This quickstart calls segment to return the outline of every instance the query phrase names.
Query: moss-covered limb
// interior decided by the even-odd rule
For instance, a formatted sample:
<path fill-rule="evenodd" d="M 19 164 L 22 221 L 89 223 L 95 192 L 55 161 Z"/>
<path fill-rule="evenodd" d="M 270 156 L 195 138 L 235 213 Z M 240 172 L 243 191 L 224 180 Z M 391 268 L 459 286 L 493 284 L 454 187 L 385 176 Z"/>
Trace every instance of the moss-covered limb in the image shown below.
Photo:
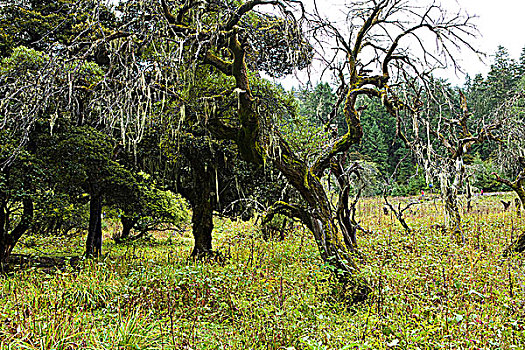
<path fill-rule="evenodd" d="M 390 78 L 386 75 L 375 75 L 377 76 L 365 77 L 361 77 L 358 82 L 361 87 L 367 86 L 368 85 L 372 85 L 379 89 L 383 89 L 387 83 L 389 79 Z M 370 95 L 377 97 L 378 97 L 378 92 L 375 90 L 371 90 L 371 94 Z"/>
<path fill-rule="evenodd" d="M 359 270 L 342 241 L 340 227 L 334 221 L 334 217 L 329 200 L 319 178 L 312 171 L 305 163 L 301 161 L 284 145 L 279 154 L 275 150 L 269 154 L 268 158 L 272 161 L 275 166 L 299 192 L 305 201 L 308 208 L 306 212 L 299 213 L 296 206 L 293 212 L 301 218 L 302 222 L 312 231 L 323 260 L 336 268 L 339 279 L 344 280 L 348 279 Z"/>
<path fill-rule="evenodd" d="M 278 201 L 272 205 L 264 217 L 262 221 L 262 225 L 265 225 L 271 221 L 276 215 L 281 214 L 286 216 L 290 218 L 294 218 L 298 219 L 303 223 L 311 230 L 312 226 L 310 218 L 306 209 L 301 207 L 297 205 L 287 203 L 283 201 Z"/>
<path fill-rule="evenodd" d="M 246 54 L 245 50 L 239 40 L 237 30 L 235 30 L 229 39 L 229 48 L 233 55 L 234 59 L 232 65 L 232 75 L 234 76 L 236 83 L 236 87 L 241 90 L 240 93 L 244 96 L 251 97 L 251 93 L 247 69 L 245 58 Z M 250 99 L 250 107 L 252 101 Z"/>
<path fill-rule="evenodd" d="M 361 83 L 356 83 L 356 87 L 348 91 L 345 100 L 343 111 L 348 129 L 347 132 L 336 141 L 333 146 L 326 151 L 317 159 L 312 168 L 312 172 L 317 176 L 320 176 L 330 165 L 331 160 L 335 156 L 346 151 L 353 145 L 359 143 L 363 135 L 363 129 L 360 120 L 360 113 L 355 106 L 358 96 L 363 95 L 371 97 L 380 97 L 380 92 L 375 89 L 360 87 Z"/>
<path fill-rule="evenodd" d="M 363 186 L 360 186 L 357 190 L 354 200 L 350 203 L 350 188 L 349 175 L 353 173 L 360 177 L 359 172 L 362 169 L 357 161 L 352 167 L 345 170 L 343 167 L 344 161 L 344 157 L 342 156 L 335 161 L 331 162 L 330 170 L 335 177 L 340 189 L 339 195 L 339 199 L 337 207 L 337 219 L 341 228 L 344 243 L 351 252 L 357 252 L 357 237 L 356 239 L 357 228 L 362 229 L 355 219 L 356 206 L 361 195 Z"/>
<path fill-rule="evenodd" d="M 285 176 L 290 183 L 298 190 L 308 206 L 308 212 L 301 212 L 302 222 L 312 231 L 322 259 L 332 268 L 335 275 L 339 281 L 346 285 L 352 285 L 352 299 L 357 300 L 364 300 L 370 291 L 365 280 L 358 277 L 359 268 L 341 238 L 342 228 L 335 222 L 329 200 L 319 179 L 305 164 L 298 160 L 291 154 L 281 154 L 281 157 L 270 157 L 274 164 Z M 296 206 L 294 212 L 298 214 Z"/>
<path fill-rule="evenodd" d="M 350 85 L 346 97 L 343 111 L 348 129 L 347 133 L 341 137 L 338 141 L 317 160 L 313 168 L 316 175 L 320 174 L 330 165 L 330 160 L 337 154 L 345 151 L 352 145 L 360 141 L 363 133 L 359 113 L 355 107 L 358 96 L 363 95 L 376 98 L 382 98 L 387 110 L 399 120 L 399 116 L 393 102 L 389 101 L 386 97 L 387 83 L 389 79 L 389 74 L 388 67 L 391 60 L 404 58 L 394 54 L 401 38 L 420 27 L 418 26 L 409 29 L 395 39 L 386 54 L 383 64 L 383 74 L 372 76 L 362 76 L 357 69 L 357 58 L 363 48 L 370 44 L 365 41 L 367 33 L 375 26 L 381 23 L 380 15 L 383 10 L 389 6 L 389 2 L 379 2 L 371 9 L 357 35 L 352 49 L 346 46 L 347 52 L 347 57 L 350 68 Z M 341 36 L 337 31 L 335 36 Z M 376 88 L 369 88 L 370 84 Z M 405 136 L 405 141 L 408 141 Z"/>
<path fill-rule="evenodd" d="M 379 16 L 381 12 L 388 4 L 388 2 L 378 2 L 374 7 L 366 19 L 358 32 L 351 52 L 348 52 L 348 58 L 350 65 L 350 75 L 351 73 L 350 82 L 351 84 L 355 83 L 357 78 L 357 65 L 358 61 L 357 58 L 363 48 L 365 41 L 366 36 L 372 27 L 377 24 L 379 20 Z"/>
<path fill-rule="evenodd" d="M 525 187 L 524 189 L 525 181 L 525 168 L 515 177 L 517 178 L 513 181 L 500 177 L 497 173 L 492 173 L 496 180 L 497 181 L 504 184 L 514 191 L 517 195 L 521 203 L 522 207 L 525 207 Z"/>
<path fill-rule="evenodd" d="M 184 16 L 193 8 L 199 6 L 201 2 L 195 1 L 187 1 L 184 5 L 180 7 L 175 15 L 171 12 L 165 0 L 161 0 L 161 6 L 165 17 L 170 24 L 182 24 Z"/>
<path fill-rule="evenodd" d="M 237 141 L 238 137 L 240 131 L 239 128 L 223 122 L 217 118 L 210 118 L 207 125 L 208 129 L 212 132 L 215 137 L 222 140 L 231 140 L 235 142 Z"/>
<path fill-rule="evenodd" d="M 212 52 L 208 51 L 207 52 L 204 58 L 204 63 L 207 64 L 211 65 L 216 68 L 224 74 L 228 76 L 232 76 L 232 63 L 226 61 L 215 55 Z"/>
<path fill-rule="evenodd" d="M 229 46 L 234 58 L 232 65 L 232 74 L 235 79 L 236 85 L 235 91 L 238 96 L 238 115 L 241 126 L 237 136 L 237 143 L 241 154 L 244 159 L 250 162 L 258 164 L 262 164 L 264 157 L 264 146 L 260 144 L 259 136 L 260 132 L 260 123 L 259 116 L 255 107 L 255 102 L 251 92 L 247 67 L 245 59 L 245 51 L 238 37 L 237 32 L 229 38 Z"/>
<path fill-rule="evenodd" d="M 273 5 L 278 6 L 285 10 L 286 6 L 283 1 L 277 0 L 251 0 L 247 1 L 236 9 L 231 15 L 229 19 L 225 22 L 224 28 L 227 30 L 231 30 L 234 26 L 238 25 L 243 16 L 253 10 L 256 6 L 263 5 Z M 298 3 L 302 6 L 301 2 L 296 2 Z"/>

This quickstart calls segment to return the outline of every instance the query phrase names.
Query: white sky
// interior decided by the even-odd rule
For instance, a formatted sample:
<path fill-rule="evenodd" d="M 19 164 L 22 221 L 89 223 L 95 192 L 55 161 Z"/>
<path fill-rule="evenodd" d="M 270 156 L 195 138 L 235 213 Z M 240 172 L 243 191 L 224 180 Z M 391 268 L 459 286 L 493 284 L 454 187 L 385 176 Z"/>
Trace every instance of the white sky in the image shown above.
<path fill-rule="evenodd" d="M 507 48 L 511 58 L 518 59 L 525 44 L 525 0 L 437 0 L 446 9 L 454 13 L 461 8 L 472 16 L 477 16 L 473 20 L 481 35 L 471 42 L 474 48 L 487 54 L 483 62 L 471 51 L 465 49 L 458 59 L 463 70 L 472 77 L 479 73 L 485 75 L 488 71 L 492 62 L 492 57 L 499 44 Z M 321 12 L 334 16 L 340 16 L 340 4 L 344 3 L 344 0 L 317 0 L 318 7 Z M 463 85 L 465 76 L 463 75 L 456 76 L 455 71 L 436 72 L 439 76 L 446 78 L 454 85 Z M 285 88 L 289 88 L 302 84 L 291 76 L 281 81 Z M 299 74 L 302 83 L 307 82 L 303 74 Z M 412 0 L 416 4 L 420 0 Z M 311 1 L 305 0 L 305 4 Z"/>
<path fill-rule="evenodd" d="M 522 50 L 525 45 L 525 0 L 441 0 L 444 6 L 459 6 L 465 10 L 469 15 L 476 15 L 477 17 L 474 22 L 478 27 L 481 36 L 474 43 L 474 47 L 490 55 L 494 53 L 499 45 L 506 47 L 509 51 L 511 58 L 518 59 Z M 472 76 L 478 73 L 486 73 L 489 69 L 492 57 L 485 58 L 486 64 L 481 63 L 473 54 L 466 54 L 463 58 L 463 69 Z M 450 77 L 450 81 L 454 81 L 454 77 Z"/>

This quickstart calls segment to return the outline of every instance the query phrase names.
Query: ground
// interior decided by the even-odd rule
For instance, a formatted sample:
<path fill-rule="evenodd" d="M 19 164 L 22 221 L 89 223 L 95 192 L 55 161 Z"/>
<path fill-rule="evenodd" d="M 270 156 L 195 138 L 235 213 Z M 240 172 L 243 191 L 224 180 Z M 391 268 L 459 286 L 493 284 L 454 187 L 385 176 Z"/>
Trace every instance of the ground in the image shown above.
<path fill-rule="evenodd" d="M 233 222 L 216 218 L 215 246 L 225 257 L 224 261 L 197 262 L 187 259 L 191 251 L 190 233 L 160 233 L 149 240 L 118 246 L 106 239 L 103 259 L 87 261 L 76 258 L 83 250 L 82 238 L 58 238 L 26 237 L 16 252 L 25 267 L 17 268 L 0 281 L 0 349 L 391 349 L 525 349 L 525 280 L 522 254 L 501 258 L 504 248 L 525 230 L 525 218 L 517 218 L 512 208 L 505 212 L 500 200 L 511 200 L 512 194 L 475 197 L 473 211 L 464 215 L 465 244 L 456 242 L 441 226 L 442 214 L 439 202 L 430 198 L 413 207 L 406 220 L 414 231 L 408 235 L 390 214 L 385 215 L 379 198 L 366 199 L 359 205 L 358 216 L 367 233 L 359 232 L 358 241 L 365 259 L 361 270 L 375 291 L 366 303 L 349 306 L 330 277 L 329 267 L 322 263 L 310 234 L 297 224 L 283 242 L 262 240 L 252 222 Z M 113 229 L 110 224 L 106 229 L 107 234 Z M 47 260 L 37 259 L 45 253 Z M 401 202 L 415 198 L 399 198 Z"/>

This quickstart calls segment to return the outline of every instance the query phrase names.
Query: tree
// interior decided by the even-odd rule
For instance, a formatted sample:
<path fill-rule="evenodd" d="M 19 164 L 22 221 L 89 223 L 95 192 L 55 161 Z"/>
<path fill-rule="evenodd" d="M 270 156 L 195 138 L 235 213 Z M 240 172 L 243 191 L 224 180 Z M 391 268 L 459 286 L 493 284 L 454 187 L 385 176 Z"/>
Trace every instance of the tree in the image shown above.
<path fill-rule="evenodd" d="M 148 232 L 154 230 L 172 229 L 174 225 L 175 227 L 186 221 L 188 216 L 187 208 L 185 203 L 179 195 L 168 190 L 163 189 L 151 175 L 143 172 L 134 173 L 134 179 L 136 186 L 132 187 L 137 192 L 130 195 L 124 192 L 115 193 L 106 197 L 106 204 L 112 208 L 108 216 L 115 218 L 119 218 L 122 226 L 122 231 L 113 237 L 116 243 L 119 243 L 139 238 L 143 236 Z M 139 233 L 134 236 L 130 235 L 133 228 Z"/>
<path fill-rule="evenodd" d="M 280 199 L 285 193 L 286 182 L 276 180 L 274 172 L 268 167 L 256 167 L 239 159 L 235 146 L 230 141 L 219 141 L 209 137 L 203 129 L 195 128 L 192 133 L 186 132 L 173 140 L 167 137 L 168 133 L 150 130 L 146 138 L 139 148 L 140 156 L 144 161 L 138 166 L 153 175 L 166 188 L 180 195 L 188 201 L 192 209 L 192 230 L 194 238 L 194 245 L 191 256 L 199 258 L 216 255 L 212 245 L 213 215 L 215 213 L 232 218 L 239 217 L 246 219 L 252 218 L 256 211 L 264 211 L 274 201 Z"/>
<path fill-rule="evenodd" d="M 364 95 L 381 99 L 394 116 L 401 105 L 393 97 L 393 93 L 388 84 L 392 78 L 391 71 L 392 66 L 408 72 L 412 58 L 402 53 L 402 40 L 420 29 L 428 30 L 445 42 L 450 39 L 457 40 L 456 29 L 468 28 L 469 24 L 457 18 L 436 25 L 433 11 L 436 15 L 442 13 L 436 5 L 416 16 L 413 25 L 395 21 L 395 26 L 401 26 L 400 34 L 387 43 L 380 42 L 378 31 L 388 25 L 390 15 L 396 11 L 414 12 L 414 7 L 391 1 L 369 2 L 349 8 L 349 16 L 358 29 L 347 41 L 333 24 L 319 20 L 323 29 L 338 41 L 339 47 L 347 56 L 343 59 L 346 78 L 341 81 L 340 96 L 347 128 L 346 133 L 338 138 L 316 159 L 300 159 L 283 137 L 272 131 L 272 125 L 267 116 L 258 111 L 259 101 L 253 98 L 246 61 L 250 38 L 243 30 L 246 21 L 258 5 L 265 5 L 267 1 L 249 1 L 229 12 L 210 7 L 199 10 L 203 13 L 213 13 L 226 19 L 217 24 L 218 30 L 198 18 L 191 7 L 177 7 L 173 15 L 167 3 L 163 1 L 163 11 L 173 36 L 186 40 L 198 39 L 202 49 L 202 62 L 212 66 L 223 74 L 234 78 L 236 95 L 237 103 L 238 124 L 227 123 L 217 118 L 216 125 L 208 128 L 215 137 L 231 139 L 237 143 L 242 158 L 259 165 L 266 161 L 272 162 L 302 196 L 304 204 L 279 203 L 277 208 L 291 216 L 298 217 L 313 233 L 323 259 L 335 268 L 336 273 L 342 281 L 352 281 L 361 297 L 366 293 L 366 288 L 356 275 L 358 268 L 340 238 L 340 230 L 344 231 L 346 226 L 335 222 L 330 202 L 320 179 L 339 155 L 345 152 L 363 137 L 357 98 Z M 380 63 L 379 74 L 367 74 L 366 62 L 360 59 L 362 51 L 370 46 Z M 283 1 L 275 4 L 294 24 L 288 7 L 295 3 Z M 212 36 L 216 36 L 217 40 L 210 40 Z"/>
<path fill-rule="evenodd" d="M 424 81 L 426 75 L 422 72 L 444 62 L 455 62 L 450 49 L 460 44 L 468 46 L 468 36 L 473 29 L 468 18 L 459 15 L 448 18 L 436 4 L 422 9 L 405 2 L 389 0 L 356 2 L 348 10 L 350 34 L 337 29 L 336 24 L 314 15 L 310 18 L 316 29 L 311 33 L 318 38 L 332 38 L 338 49 L 326 63 L 337 72 L 340 80 L 333 112 L 342 107 L 345 122 L 344 135 L 334 135 L 315 158 L 303 159 L 281 133 L 274 109 L 285 110 L 293 117 L 297 112 L 287 108 L 271 90 L 257 97 L 254 83 L 259 73 L 278 74 L 309 63 L 312 49 L 303 33 L 302 25 L 307 16 L 300 1 L 253 0 L 247 1 L 169 3 L 163 0 L 159 9 L 156 2 L 142 1 L 136 3 L 152 15 L 147 21 L 122 24 L 120 28 L 78 53 L 85 57 L 103 42 L 114 41 L 114 45 L 107 49 L 112 74 L 105 74 L 103 95 L 97 100 L 97 112 L 105 125 L 121 125 L 124 148 L 136 147 L 143 137 L 145 117 L 165 101 L 165 96 L 172 96 L 177 102 L 171 105 L 185 118 L 178 119 L 180 125 L 203 125 L 214 139 L 231 141 L 236 144 L 240 155 L 244 160 L 260 166 L 272 163 L 303 198 L 300 202 L 278 202 L 271 212 L 281 212 L 301 220 L 313 234 L 322 258 L 341 282 L 345 283 L 357 301 L 365 298 L 369 290 L 351 253 L 356 250 L 348 231 L 347 215 L 338 216 L 323 185 L 322 178 L 338 172 L 331 169 L 343 169 L 341 175 L 346 176 L 350 173 L 343 154 L 362 139 L 360 95 L 381 100 L 387 111 L 396 118 L 409 106 L 401 101 L 397 82 L 407 76 L 415 75 Z M 201 89 L 196 99 L 186 100 L 195 82 L 209 72 L 202 67 L 209 69 L 229 88 L 217 94 L 216 89 Z M 430 40 L 418 41 L 421 50 L 410 50 L 412 42 L 408 38 L 420 35 L 424 30 L 437 38 L 438 48 L 429 47 Z M 347 181 L 339 178 L 340 203 L 348 203 Z M 269 16 L 256 10 L 261 6 L 272 7 L 275 15 Z M 281 65 L 262 64 L 275 61 L 273 57 L 280 57 Z M 148 50 L 155 53 L 152 60 L 145 60 Z M 417 58 L 416 52 L 422 52 L 425 56 Z M 169 119 L 159 122 L 170 124 Z M 171 124 L 174 132 L 178 125 Z M 114 105 L 120 106 L 117 114 Z M 405 16 L 403 21 L 399 20 L 401 14 Z"/>
<path fill-rule="evenodd" d="M 57 124 L 53 136 L 46 143 L 42 142 L 41 147 L 49 165 L 53 170 L 54 182 L 60 184 L 57 188 L 60 193 L 67 193 L 73 198 L 85 198 L 84 194 L 88 194 L 89 204 L 89 221 L 85 252 L 85 256 L 99 256 L 102 252 L 102 215 L 103 203 L 105 198 L 111 202 L 120 201 L 139 201 L 138 195 L 137 182 L 132 173 L 117 162 L 118 148 L 113 145 L 110 137 L 103 133 L 89 126 L 74 127 L 61 120 L 57 120 Z"/>
<path fill-rule="evenodd" d="M 16 160 L 10 163 L 8 167 L 2 167 L 0 173 L 0 264 L 3 271 L 16 244 L 23 234 L 30 229 L 33 219 L 35 202 L 38 198 L 38 193 L 37 189 L 42 182 L 41 165 L 38 160 L 29 152 L 27 148 L 22 149 L 18 149 L 18 156 Z M 17 148 L 16 140 L 13 140 L 7 132 L 3 131 L 0 134 L 0 143 L 2 146 L 0 150 L 0 161 L 6 161 Z"/>
<path fill-rule="evenodd" d="M 494 61 L 489 72 L 488 71 L 486 82 L 489 101 L 491 108 L 495 108 L 509 98 L 515 88 L 519 78 L 518 75 L 518 68 L 516 62 L 512 59 L 510 57 L 507 49 L 500 45 L 494 55 Z"/>
<path fill-rule="evenodd" d="M 112 159 L 112 149 L 106 148 L 109 140 L 100 134 L 100 130 L 113 131 L 105 125 L 100 116 L 97 91 L 97 85 L 104 73 L 100 65 L 109 65 L 102 42 L 96 40 L 97 35 L 106 35 L 108 26 L 115 24 L 117 18 L 106 7 L 94 1 L 75 2 L 64 0 L 45 1 L 31 0 L 14 2 L 0 8 L 0 21 L 4 24 L 0 47 L 2 55 L 10 55 L 2 61 L 0 94 L 2 98 L 1 108 L 3 128 L 17 137 L 12 142 L 19 144 L 11 155 L 3 160 L 3 169 L 9 169 L 27 145 L 42 142 L 48 154 L 38 154 L 47 159 L 46 166 L 63 159 L 65 164 L 56 165 L 51 177 L 55 184 L 65 179 L 80 181 L 62 184 L 59 188 L 62 193 L 68 193 L 75 203 L 81 196 L 80 189 L 89 193 L 90 215 L 85 255 L 99 255 L 101 251 L 101 222 L 102 192 L 110 177 L 114 180 L 113 185 L 125 183 L 129 174 Z M 95 12 L 98 23 L 96 30 L 88 23 Z M 55 129 L 62 131 L 51 138 L 42 137 L 42 130 L 53 136 Z M 49 143 L 58 147 L 50 151 Z M 70 60 L 66 57 L 74 57 L 79 52 L 79 57 Z M 94 150 L 100 140 L 100 150 Z M 48 155 L 54 151 L 56 159 Z M 63 127 L 68 127 L 70 131 L 64 131 Z"/>
<path fill-rule="evenodd" d="M 460 91 L 455 91 L 446 84 L 440 81 L 434 81 L 420 98 L 418 103 L 425 106 L 412 115 L 409 122 L 412 126 L 412 133 L 401 133 L 405 142 L 415 154 L 417 160 L 426 173 L 426 181 L 428 182 L 435 178 L 439 181 L 445 212 L 445 225 L 450 228 L 456 237 L 464 241 L 458 199 L 459 194 L 468 178 L 465 157 L 474 145 L 482 144 L 490 140 L 500 140 L 494 132 L 502 127 L 502 123 L 494 119 L 484 121 L 474 126 L 472 122 L 472 114 L 468 109 L 466 96 Z"/>

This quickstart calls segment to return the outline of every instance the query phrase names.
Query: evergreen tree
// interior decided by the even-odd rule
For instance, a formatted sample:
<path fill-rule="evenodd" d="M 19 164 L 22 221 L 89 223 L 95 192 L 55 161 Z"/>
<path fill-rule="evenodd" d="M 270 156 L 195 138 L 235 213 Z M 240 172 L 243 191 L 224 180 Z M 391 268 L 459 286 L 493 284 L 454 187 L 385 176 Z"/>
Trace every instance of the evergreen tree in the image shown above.
<path fill-rule="evenodd" d="M 518 68 L 516 62 L 512 59 L 510 57 L 507 49 L 500 45 L 494 55 L 494 61 L 489 72 L 488 73 L 486 81 L 489 104 L 489 108 L 491 109 L 495 108 L 503 102 L 515 88 L 517 81 L 517 75 Z"/>
<path fill-rule="evenodd" d="M 522 50 L 518 63 L 517 73 L 519 81 L 520 80 L 522 80 L 525 75 L 525 46 Z"/>

